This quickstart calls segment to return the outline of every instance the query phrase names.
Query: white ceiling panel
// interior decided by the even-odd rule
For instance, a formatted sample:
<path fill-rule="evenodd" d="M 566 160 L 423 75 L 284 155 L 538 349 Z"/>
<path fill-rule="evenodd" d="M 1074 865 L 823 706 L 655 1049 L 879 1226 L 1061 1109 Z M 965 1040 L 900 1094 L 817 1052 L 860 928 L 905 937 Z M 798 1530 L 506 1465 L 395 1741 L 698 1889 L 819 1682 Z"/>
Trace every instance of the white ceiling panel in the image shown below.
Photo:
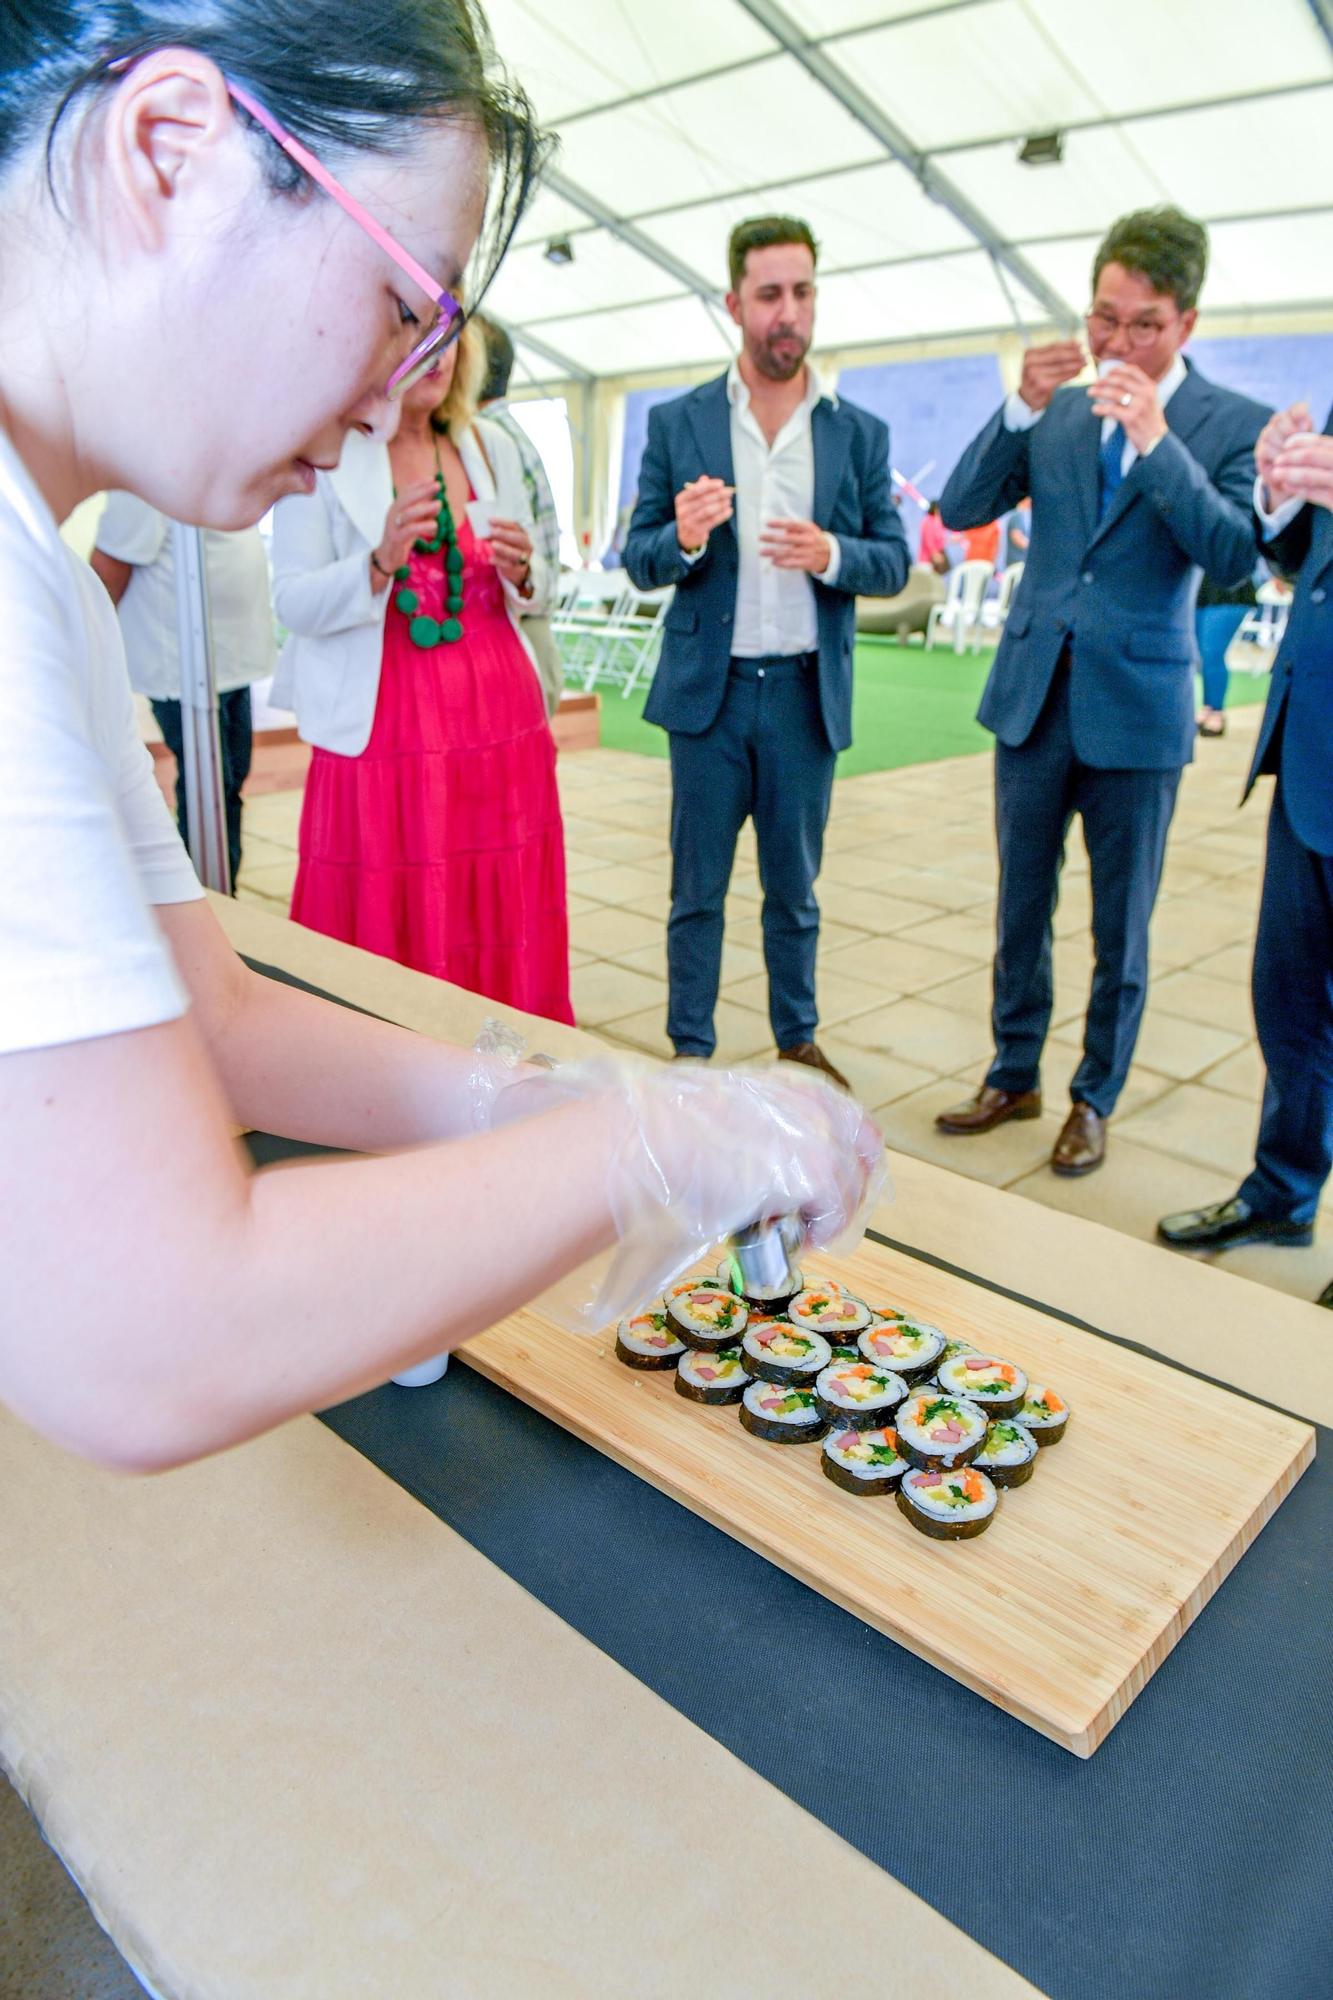
<path fill-rule="evenodd" d="M 910 263 L 873 271 L 831 276 L 821 285 L 818 334 L 822 347 L 913 339 L 932 333 L 947 334 L 1013 326 L 1011 310 L 988 255 L 978 252 Z M 1015 287 L 1020 303 L 1037 323 L 1045 317 L 1039 307 Z"/>
<path fill-rule="evenodd" d="M 985 4 L 859 34 L 828 44 L 828 52 L 918 145 L 926 149 L 1048 128 L 1100 115 L 1102 106 L 1056 44 L 1035 22 L 1025 0 L 985 0 Z M 1093 17 L 1110 33 L 1110 17 L 1099 11 Z"/>
<path fill-rule="evenodd" d="M 1118 116 L 1157 107 L 1326 80 L 1333 76 L 1333 56 L 1316 23 L 1308 0 L 1119 0 L 1111 13 L 1088 4 L 1088 0 L 1029 0 L 1029 5 L 1072 68 L 1081 75 L 1106 112 Z"/>
<path fill-rule="evenodd" d="M 514 337 L 515 355 L 515 367 L 513 381 L 515 387 L 525 387 L 545 384 L 568 379 L 568 370 L 556 366 L 527 346 L 519 335 Z"/>
<path fill-rule="evenodd" d="M 502 265 L 489 294 L 498 314 L 527 325 L 562 316 L 682 293 L 684 289 L 653 262 L 602 229 L 582 232 L 571 240 L 576 256 L 569 265 L 553 265 L 539 244 L 513 251 Z"/>
<path fill-rule="evenodd" d="M 770 51 L 774 42 L 742 9 L 720 0 L 670 0 L 669 7 L 656 0 L 578 0 L 578 4 L 553 8 L 543 0 L 487 0 L 486 11 L 500 53 L 524 83 L 544 120 L 557 120 Z"/>
<path fill-rule="evenodd" d="M 1212 228 L 1210 268 L 1203 300 L 1205 308 L 1232 309 L 1302 303 L 1333 304 L 1333 210 L 1321 214 L 1222 224 Z"/>
<path fill-rule="evenodd" d="M 878 158 L 876 143 L 795 61 L 782 55 L 731 76 L 710 79 L 575 122 L 563 131 L 559 168 L 575 185 L 598 192 L 625 216 L 660 208 L 670 201 L 706 200 L 781 173 L 795 156 L 804 172 L 817 173 Z"/>
<path fill-rule="evenodd" d="M 591 372 L 605 376 L 716 361 L 724 366 L 734 352 L 703 303 L 688 297 L 658 304 L 545 323 L 540 330 L 542 337 Z"/>
<path fill-rule="evenodd" d="M 1115 126 L 1068 133 L 1062 163 L 1030 167 L 1019 162 L 1017 143 L 1010 139 L 994 145 L 949 154 L 946 164 L 949 177 L 986 215 L 1007 241 L 1026 236 L 1073 234 L 1090 228 L 1102 230 L 1118 215 L 1170 199 L 1169 190 L 1145 166 L 1129 136 Z"/>
<path fill-rule="evenodd" d="M 1054 243 L 1018 245 L 1025 259 L 1069 304 L 1073 312 L 1080 315 L 1086 312 L 1091 296 L 1091 275 L 1093 260 L 1101 238 L 1099 233 Z"/>
<path fill-rule="evenodd" d="M 1333 200 L 1333 87 L 1287 94 L 1254 104 L 1225 106 L 1138 120 L 1123 128 L 1126 140 L 1178 204 L 1200 217 L 1256 214 Z M 1263 143 L 1255 143 L 1259 132 L 1267 135 Z"/>
<path fill-rule="evenodd" d="M 947 209 L 925 195 L 913 177 L 895 162 L 885 162 L 808 182 L 789 182 L 730 199 L 644 220 L 639 226 L 657 242 L 724 285 L 726 278 L 726 244 L 732 227 L 745 218 L 765 213 L 790 214 L 808 221 L 820 245 L 820 266 L 825 271 L 969 247 L 973 240 Z"/>
<path fill-rule="evenodd" d="M 853 30 L 897 20 L 903 16 L 922 12 L 927 5 L 958 7 L 974 4 L 976 0 L 787 0 L 787 10 L 802 29 L 813 38 L 823 38 Z"/>
<path fill-rule="evenodd" d="M 525 244 L 536 242 L 543 244 L 553 236 L 568 234 L 573 230 L 589 227 L 589 220 L 584 211 L 542 187 L 533 198 L 520 221 L 515 238 L 515 250 Z"/>

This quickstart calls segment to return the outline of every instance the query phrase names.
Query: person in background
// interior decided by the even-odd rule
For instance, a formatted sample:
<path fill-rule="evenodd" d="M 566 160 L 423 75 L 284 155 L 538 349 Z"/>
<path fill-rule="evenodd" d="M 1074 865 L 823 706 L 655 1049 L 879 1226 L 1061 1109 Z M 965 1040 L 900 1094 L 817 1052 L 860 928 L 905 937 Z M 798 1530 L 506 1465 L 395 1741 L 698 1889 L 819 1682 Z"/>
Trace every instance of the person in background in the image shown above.
<path fill-rule="evenodd" d="M 959 541 L 944 528 L 938 500 L 930 500 L 921 523 L 918 552 L 918 562 L 929 566 L 939 575 L 946 575 L 951 567 L 950 550 L 957 547 Z"/>
<path fill-rule="evenodd" d="M 1217 1252 L 1255 1241 L 1298 1247 L 1312 1243 L 1319 1204 L 1333 1164 L 1333 414 L 1321 435 L 1314 432 L 1308 405 L 1300 402 L 1271 418 L 1257 442 L 1255 500 L 1265 556 L 1279 573 L 1296 579 L 1296 593 L 1274 672 L 1244 797 L 1263 774 L 1274 778 L 1252 980 L 1255 1023 L 1266 1072 L 1254 1165 L 1234 1196 L 1222 1202 L 1165 1217 L 1158 1223 L 1158 1238 L 1177 1249 Z M 1333 1283 L 1318 1302 L 1333 1307 Z"/>
<path fill-rule="evenodd" d="M 274 704 L 294 708 L 301 735 L 315 746 L 303 802 L 292 916 L 304 925 L 531 1013 L 571 1023 L 563 830 L 551 737 L 536 666 L 524 638 L 525 612 L 543 612 L 555 579 L 535 545 L 523 464 L 508 431 L 476 418 L 476 396 L 486 364 L 484 337 L 470 324 L 437 366 L 403 394 L 400 423 L 391 444 L 350 437 L 338 470 L 320 475 L 315 494 L 282 501 L 274 525 L 275 605 L 290 634 L 274 689 Z M 468 509 L 481 500 L 493 515 L 483 535 L 473 531 Z"/>
<path fill-rule="evenodd" d="M 185 782 L 175 564 L 170 521 L 146 502 L 125 492 L 109 494 L 89 562 L 117 606 L 132 688 L 147 699 L 175 761 L 177 818 L 182 840 L 189 843 Z M 251 684 L 272 674 L 276 649 L 267 558 L 258 531 L 250 529 L 231 533 L 203 530 L 218 705 L 218 717 L 231 883 L 234 891 L 242 860 L 242 788 L 250 772 L 252 752 Z"/>
<path fill-rule="evenodd" d="M 1255 575 L 1232 588 L 1217 585 L 1206 575 L 1201 583 L 1195 616 L 1195 629 L 1202 680 L 1202 701 L 1197 724 L 1199 736 L 1210 738 L 1222 737 L 1226 729 L 1225 707 L 1229 678 L 1227 651 L 1247 613 L 1257 602 Z"/>
<path fill-rule="evenodd" d="M 1025 562 L 1030 544 L 1032 515 L 1030 501 L 1026 499 L 1004 518 L 1004 565 L 1006 569 Z"/>
<path fill-rule="evenodd" d="M 528 495 L 534 542 L 554 586 L 561 573 L 561 531 L 554 498 L 541 456 L 506 402 L 515 360 L 513 341 L 503 327 L 481 314 L 473 319 L 486 344 L 486 371 L 479 396 L 479 410 L 489 424 L 500 426 L 511 439 L 519 455 Z M 541 679 L 548 715 L 553 716 L 558 711 L 564 684 L 564 665 L 551 630 L 550 616 L 526 611 L 523 632 L 532 649 Z"/>
<path fill-rule="evenodd" d="M 1182 769 L 1195 752 L 1193 601 L 1201 569 L 1224 584 L 1242 582 L 1255 565 L 1253 446 L 1268 413 L 1258 404 L 1208 381 L 1184 359 L 1207 266 L 1207 232 L 1177 209 L 1131 213 L 1113 225 L 1096 253 L 1086 331 L 1099 379 L 1086 390 L 1072 385 L 1087 363 L 1082 342 L 1067 339 L 1026 352 L 1020 385 L 964 454 L 941 497 L 943 518 L 959 529 L 986 522 L 1031 495 L 1033 542 L 982 699 L 978 720 L 996 733 L 995 790 L 1000 873 L 993 1007 L 994 1061 L 975 1097 L 938 1115 L 940 1130 L 963 1137 L 1041 1113 L 1040 1066 L 1052 1009 L 1052 925 L 1069 825 L 1079 814 L 1090 859 L 1095 963 L 1081 1061 L 1070 1083 L 1071 1107 L 1050 1159 L 1054 1173 L 1069 1176 L 1091 1173 L 1105 1158 L 1106 1126 L 1128 1075 L 1147 995 L 1150 923 Z"/>
<path fill-rule="evenodd" d="M 967 530 L 963 536 L 963 560 L 987 562 L 994 571 L 998 565 L 1000 552 L 1000 523 L 998 519 Z"/>
<path fill-rule="evenodd" d="M 739 224 L 730 237 L 728 310 L 741 333 L 742 351 L 724 376 L 652 410 L 624 567 L 638 588 L 677 586 L 644 716 L 669 732 L 672 779 L 672 905 L 668 928 L 669 1035 L 678 1056 L 709 1058 L 714 1049 L 726 896 L 740 827 L 753 815 L 757 838 L 771 1025 L 781 1059 L 807 1065 L 846 1085 L 815 1041 L 819 908 L 815 897 L 837 753 L 850 743 L 856 595 L 896 596 L 908 579 L 909 555 L 901 516 L 891 503 L 889 434 L 881 420 L 825 392 L 808 357 L 814 332 L 817 246 L 806 222 L 770 215 Z"/>

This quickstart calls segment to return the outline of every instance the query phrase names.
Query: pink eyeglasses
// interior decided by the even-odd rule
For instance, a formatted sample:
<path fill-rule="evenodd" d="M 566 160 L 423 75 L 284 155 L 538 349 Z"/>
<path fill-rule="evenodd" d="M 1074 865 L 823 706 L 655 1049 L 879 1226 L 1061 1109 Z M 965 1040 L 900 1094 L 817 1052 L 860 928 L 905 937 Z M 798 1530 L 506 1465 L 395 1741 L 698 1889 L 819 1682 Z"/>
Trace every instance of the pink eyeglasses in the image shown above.
<path fill-rule="evenodd" d="M 438 308 L 438 319 L 390 377 L 386 392 L 390 398 L 397 398 L 429 372 L 461 331 L 465 317 L 463 306 L 424 270 L 336 179 L 306 147 L 282 127 L 246 89 L 227 78 L 228 93 L 270 134 L 275 141 L 380 247 Z"/>

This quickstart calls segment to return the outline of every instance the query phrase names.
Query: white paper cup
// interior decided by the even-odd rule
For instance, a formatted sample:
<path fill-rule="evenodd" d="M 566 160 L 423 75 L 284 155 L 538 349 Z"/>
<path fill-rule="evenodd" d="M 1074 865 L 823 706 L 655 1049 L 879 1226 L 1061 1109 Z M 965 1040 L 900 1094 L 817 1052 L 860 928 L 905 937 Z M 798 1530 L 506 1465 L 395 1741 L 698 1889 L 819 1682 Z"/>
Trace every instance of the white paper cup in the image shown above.
<path fill-rule="evenodd" d="M 425 1362 L 394 1376 L 392 1380 L 396 1385 L 408 1388 L 427 1386 L 441 1379 L 447 1371 L 449 1357 L 447 1353 L 432 1358 Z"/>
<path fill-rule="evenodd" d="M 479 541 L 487 541 L 491 538 L 495 516 L 494 503 L 473 499 L 466 504 L 466 515 L 474 536 Z"/>

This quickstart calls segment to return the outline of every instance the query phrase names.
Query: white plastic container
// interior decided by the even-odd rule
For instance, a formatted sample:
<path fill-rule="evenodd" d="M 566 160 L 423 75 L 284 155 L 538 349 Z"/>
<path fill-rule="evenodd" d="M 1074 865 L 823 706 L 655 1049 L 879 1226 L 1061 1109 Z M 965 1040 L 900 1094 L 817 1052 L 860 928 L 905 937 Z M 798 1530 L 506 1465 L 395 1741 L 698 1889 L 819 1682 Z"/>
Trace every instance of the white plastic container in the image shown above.
<path fill-rule="evenodd" d="M 416 1388 L 430 1385 L 441 1379 L 447 1371 L 449 1357 L 446 1352 L 392 1377 L 393 1383 L 406 1388 Z"/>

